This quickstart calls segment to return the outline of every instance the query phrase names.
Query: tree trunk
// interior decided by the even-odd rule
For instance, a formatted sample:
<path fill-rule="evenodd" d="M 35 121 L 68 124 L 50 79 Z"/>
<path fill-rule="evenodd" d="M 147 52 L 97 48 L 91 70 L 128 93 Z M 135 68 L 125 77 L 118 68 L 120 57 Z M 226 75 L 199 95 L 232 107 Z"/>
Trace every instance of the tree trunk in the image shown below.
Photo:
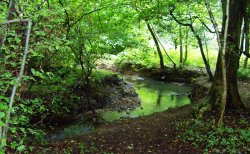
<path fill-rule="evenodd" d="M 188 53 L 188 28 L 186 28 L 186 32 L 185 43 L 185 54 L 183 63 L 185 63 L 187 61 Z"/>
<path fill-rule="evenodd" d="M 86 83 L 86 87 L 87 91 L 86 90 L 87 97 L 87 101 L 89 109 L 92 111 L 93 115 L 96 115 L 95 108 L 94 109 L 92 102 L 91 101 L 92 89 L 90 81 L 91 82 L 89 79 L 89 76 L 85 76 Z"/>
<path fill-rule="evenodd" d="M 197 35 L 193 27 L 193 25 L 191 25 L 190 28 L 193 33 L 195 36 L 198 42 L 198 43 L 202 57 L 203 61 L 205 65 L 206 70 L 209 76 L 209 81 L 212 81 L 214 78 L 210 68 L 210 66 L 206 58 L 203 47 L 201 37 L 200 39 L 199 35 Z"/>
<path fill-rule="evenodd" d="M 239 48 L 241 29 L 242 22 L 244 13 L 245 13 L 246 9 L 246 0 L 239 1 L 237 0 L 230 0 L 230 4 L 229 8 L 230 8 L 229 22 L 227 42 L 227 47 L 225 53 L 226 70 L 227 70 L 226 74 L 227 80 L 227 98 L 226 107 L 232 109 L 246 109 L 245 105 L 241 101 L 238 89 L 237 76 L 237 71 L 239 67 L 240 52 Z M 212 102 L 212 106 L 216 108 L 220 105 L 219 101 L 221 96 L 223 92 L 223 82 L 222 84 L 223 78 L 221 60 L 221 55 L 219 54 L 217 62 L 214 80 L 210 89 L 209 93 L 210 101 Z M 225 18 L 226 10 L 226 0 L 222 0 L 223 14 L 223 28 L 225 27 L 226 17 Z M 222 33 L 224 33 L 224 29 L 222 29 Z"/>
<path fill-rule="evenodd" d="M 174 69 L 176 69 L 176 65 L 172 58 L 171 57 L 167 52 L 163 45 L 159 39 L 159 38 L 155 32 L 154 30 L 153 32 L 155 35 L 157 39 L 157 40 L 161 46 L 163 50 L 166 54 L 168 58 L 173 64 Z M 153 30 L 153 29 L 152 28 L 152 30 Z"/>
<path fill-rule="evenodd" d="M 152 28 L 151 27 L 149 23 L 147 23 L 148 30 L 150 31 L 151 36 L 152 36 L 156 46 L 158 54 L 160 61 L 160 68 L 163 69 L 164 69 L 164 65 L 163 56 L 161 52 L 161 50 L 159 44 L 155 35 Z"/>
<path fill-rule="evenodd" d="M 245 52 L 248 53 L 249 53 L 249 37 L 248 39 L 249 35 L 249 19 L 248 12 L 244 17 L 244 22 L 245 20 L 244 24 L 244 28 L 245 40 Z M 247 68 L 248 61 L 248 57 L 246 57 L 244 61 L 244 63 L 243 67 L 246 68 Z"/>
<path fill-rule="evenodd" d="M 183 63 L 183 49 L 182 36 L 182 32 L 181 25 L 179 25 L 179 39 L 180 53 L 180 64 L 182 67 Z"/>

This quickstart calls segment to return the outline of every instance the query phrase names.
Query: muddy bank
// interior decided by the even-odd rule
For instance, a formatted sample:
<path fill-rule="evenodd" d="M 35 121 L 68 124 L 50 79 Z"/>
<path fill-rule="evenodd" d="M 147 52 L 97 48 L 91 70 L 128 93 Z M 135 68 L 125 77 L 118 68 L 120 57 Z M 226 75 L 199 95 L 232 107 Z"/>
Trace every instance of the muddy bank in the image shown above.
<path fill-rule="evenodd" d="M 134 108 L 136 106 L 140 105 L 140 101 L 137 96 L 138 96 L 133 86 L 124 81 L 123 79 L 116 74 L 115 74 L 104 77 L 101 81 L 97 82 L 93 82 L 91 88 L 91 96 L 88 96 L 90 92 L 87 92 L 88 89 L 81 84 L 77 85 L 74 85 L 74 87 L 72 90 L 75 95 L 80 96 L 79 102 L 75 103 L 74 109 L 71 109 L 75 112 L 71 114 L 76 114 L 85 112 L 90 111 L 90 109 L 88 103 L 88 97 L 90 97 L 90 102 L 92 105 L 94 109 L 113 110 L 121 111 L 129 108 L 130 109 Z"/>
<path fill-rule="evenodd" d="M 90 97 L 90 101 L 96 112 L 98 114 L 101 112 L 108 110 L 111 111 L 123 111 L 128 109 L 132 110 L 136 107 L 140 106 L 140 100 L 133 86 L 134 85 L 129 84 L 123 80 L 120 76 L 115 74 L 104 77 L 101 81 L 92 84 L 92 93 Z M 88 97 L 86 89 L 81 82 L 77 82 L 72 86 L 66 88 L 70 90 L 65 93 L 61 93 L 64 98 L 60 104 L 65 105 L 61 108 L 68 107 L 67 112 L 52 113 L 44 119 L 43 119 L 45 124 L 48 125 L 56 126 L 56 127 L 70 124 L 78 119 L 80 114 L 80 116 L 85 115 L 93 119 L 93 115 L 88 105 Z M 42 119 L 39 116 L 32 119 L 31 123 L 36 123 Z M 46 95 L 41 94 L 38 96 L 43 96 L 49 98 L 45 101 L 48 102 L 53 101 L 47 96 L 50 94 L 46 93 Z M 66 101 L 73 97 L 74 101 L 70 102 Z"/>
<path fill-rule="evenodd" d="M 105 69 L 110 69 L 114 71 L 121 72 L 119 73 L 144 77 L 159 81 L 168 82 L 186 83 L 192 85 L 193 89 L 191 93 L 190 98 L 192 102 L 196 102 L 200 99 L 206 96 L 208 93 L 209 88 L 211 83 L 209 82 L 207 77 L 202 70 L 198 70 L 180 69 L 176 69 L 167 67 L 163 70 L 158 68 L 143 68 L 143 66 L 139 65 L 133 65 L 128 63 L 127 65 L 126 63 L 126 67 L 119 68 L 112 66 L 114 67 L 108 67 Z"/>
<path fill-rule="evenodd" d="M 195 70 L 181 69 L 175 69 L 167 67 L 163 69 L 155 68 L 142 68 L 144 67 L 140 65 L 136 66 L 138 65 L 132 67 L 132 64 L 126 64 L 127 67 L 117 68 L 113 69 L 115 70 L 122 73 L 123 74 L 136 74 L 143 77 L 147 77 L 156 80 L 158 80 L 166 82 L 172 82 L 189 83 L 193 83 L 193 81 L 194 79 L 204 75 L 203 73 Z"/>
<path fill-rule="evenodd" d="M 95 88 L 92 97 L 92 103 L 95 109 L 109 110 L 113 110 L 120 111 L 128 109 L 132 109 L 135 107 L 140 105 L 140 101 L 137 94 L 134 89 L 133 85 L 129 84 L 122 79 L 122 78 L 115 74 L 110 76 L 106 76 L 100 84 L 95 85 Z M 85 105 L 87 105 L 86 100 L 87 96 L 83 96 L 82 103 Z M 86 111 L 88 109 L 87 106 L 85 106 Z"/>
<path fill-rule="evenodd" d="M 111 76 L 105 77 L 104 81 L 104 85 L 105 87 L 103 93 L 104 91 L 104 98 L 101 98 L 105 101 L 105 105 L 103 108 L 106 110 L 112 110 L 121 111 L 129 109 L 131 110 L 140 105 L 140 98 L 139 100 L 138 95 L 136 92 L 133 85 L 129 83 L 124 81 L 121 77 L 118 77 L 118 75 L 115 75 Z"/>

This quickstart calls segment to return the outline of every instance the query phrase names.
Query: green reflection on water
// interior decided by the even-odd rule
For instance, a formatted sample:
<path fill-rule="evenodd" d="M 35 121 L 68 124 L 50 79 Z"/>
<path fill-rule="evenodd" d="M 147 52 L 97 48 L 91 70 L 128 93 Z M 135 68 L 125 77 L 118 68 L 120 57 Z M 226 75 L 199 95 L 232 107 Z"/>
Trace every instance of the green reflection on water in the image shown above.
<path fill-rule="evenodd" d="M 141 100 L 141 106 L 136 108 L 135 110 L 122 112 L 110 111 L 101 113 L 101 117 L 107 121 L 111 122 L 112 121 L 122 118 L 130 117 L 131 118 L 148 115 L 158 112 L 161 112 L 166 110 L 171 107 L 173 108 L 176 107 L 182 106 L 190 103 L 190 100 L 187 95 L 191 92 L 192 89 L 191 86 L 179 83 L 166 83 L 158 81 L 150 80 L 144 80 L 141 78 L 136 79 L 129 77 L 128 77 L 124 79 L 131 83 L 135 86 L 136 91 L 138 95 Z"/>

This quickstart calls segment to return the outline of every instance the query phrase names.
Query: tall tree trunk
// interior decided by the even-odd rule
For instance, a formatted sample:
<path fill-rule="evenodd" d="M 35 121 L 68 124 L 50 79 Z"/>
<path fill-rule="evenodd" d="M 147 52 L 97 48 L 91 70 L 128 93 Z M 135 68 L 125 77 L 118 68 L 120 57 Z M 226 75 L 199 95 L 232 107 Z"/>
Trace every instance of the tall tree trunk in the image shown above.
<path fill-rule="evenodd" d="M 174 47 L 176 51 L 178 43 L 177 38 L 176 37 L 174 40 L 173 38 Z"/>
<path fill-rule="evenodd" d="M 227 82 L 227 108 L 242 109 L 246 109 L 245 105 L 242 102 L 239 93 L 238 89 L 237 76 L 237 71 L 239 67 L 240 52 L 239 47 L 241 31 L 241 27 L 243 19 L 243 16 L 246 10 L 246 4 L 247 6 L 246 0 L 240 0 L 242 1 L 234 0 L 230 0 L 230 4 L 229 6 L 230 10 L 228 31 L 227 43 L 227 47 L 225 53 L 226 70 L 227 70 L 226 74 Z M 210 89 L 209 94 L 210 101 L 212 102 L 213 107 L 218 107 L 220 98 L 223 92 L 223 82 L 222 84 L 223 78 L 221 60 L 222 56 L 219 53 L 215 73 L 214 80 Z M 223 28 L 225 27 L 226 19 L 226 0 L 222 0 L 223 14 Z M 223 34 L 225 29 L 222 29 Z"/>
<path fill-rule="evenodd" d="M 173 64 L 174 69 L 176 69 L 176 64 L 168 53 L 165 48 L 161 42 L 159 38 L 153 29 L 152 29 L 157 39 L 157 40 L 161 46 L 163 50 L 166 54 L 168 58 Z"/>
<path fill-rule="evenodd" d="M 208 46 L 206 38 L 204 40 L 204 41 L 206 53 L 207 60 L 209 65 L 210 65 L 210 61 L 209 63 L 210 60 L 209 57 L 209 53 Z M 206 37 L 205 35 L 204 33 L 204 37 Z"/>
<path fill-rule="evenodd" d="M 197 35 L 194 29 L 192 24 L 190 27 L 190 28 L 193 33 L 195 36 L 198 42 L 198 43 L 202 57 L 203 61 L 205 65 L 206 70 L 209 76 L 209 81 L 212 81 L 214 78 L 210 68 L 210 66 L 207 60 L 205 55 L 203 46 L 202 41 L 198 34 Z"/>
<path fill-rule="evenodd" d="M 183 63 L 183 49 L 182 36 L 182 29 L 180 24 L 179 26 L 179 39 L 180 53 L 180 64 L 182 67 Z"/>
<path fill-rule="evenodd" d="M 185 53 L 183 62 L 184 64 L 187 60 L 188 54 L 188 35 L 189 31 L 188 33 L 188 28 L 186 28 L 185 41 Z"/>
<path fill-rule="evenodd" d="M 248 39 L 249 35 L 249 15 L 248 14 L 250 13 L 247 13 L 244 17 L 244 22 L 245 20 L 244 24 L 244 28 L 245 40 L 245 52 L 248 53 L 249 53 L 249 37 Z M 248 57 L 246 57 L 244 61 L 244 63 L 243 67 L 246 68 L 247 68 L 248 61 Z"/>
<path fill-rule="evenodd" d="M 226 15 L 226 20 L 224 30 L 224 34 L 223 39 L 225 40 L 221 41 L 221 37 L 222 38 L 219 32 L 217 24 L 213 15 L 212 11 L 208 2 L 208 0 L 206 0 L 206 2 L 205 3 L 212 23 L 216 33 L 217 41 L 219 48 L 219 55 L 221 56 L 220 60 L 221 64 L 222 84 L 220 96 L 218 101 L 220 102 L 220 110 L 217 123 L 217 127 L 219 127 L 222 125 L 223 119 L 224 114 L 227 101 L 227 87 L 226 64 L 226 60 L 225 56 L 227 45 L 227 37 L 229 20 L 228 15 L 229 17 L 229 0 L 227 0 Z M 222 44 L 223 41 L 223 45 Z"/>
<path fill-rule="evenodd" d="M 158 55 L 160 60 L 160 68 L 163 69 L 164 69 L 164 65 L 163 56 L 161 52 L 160 46 L 154 33 L 152 28 L 151 27 L 149 23 L 147 23 L 148 30 L 149 30 L 152 37 L 155 43 L 157 50 Z"/>

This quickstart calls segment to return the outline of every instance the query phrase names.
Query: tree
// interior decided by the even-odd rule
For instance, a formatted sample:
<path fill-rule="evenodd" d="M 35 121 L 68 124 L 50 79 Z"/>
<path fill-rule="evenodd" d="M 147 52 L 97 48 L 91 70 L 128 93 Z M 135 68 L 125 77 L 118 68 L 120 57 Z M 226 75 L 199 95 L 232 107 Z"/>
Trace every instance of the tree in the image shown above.
<path fill-rule="evenodd" d="M 227 44 L 225 51 L 225 60 L 226 68 L 223 67 L 221 63 L 222 56 L 219 52 L 216 68 L 214 80 L 211 87 L 209 91 L 208 99 L 212 103 L 212 107 L 217 108 L 220 106 L 221 98 L 223 94 L 226 90 L 226 107 L 232 109 L 246 109 L 246 106 L 242 102 L 239 94 L 238 87 L 237 75 L 237 71 L 239 67 L 239 62 L 241 51 L 239 46 L 241 38 L 241 28 L 244 15 L 246 12 L 247 7 L 249 3 L 247 0 L 240 0 L 242 1 L 234 0 L 229 0 L 229 12 L 228 31 L 226 40 Z M 225 30 L 226 18 L 227 20 L 226 13 L 226 8 L 227 4 L 226 0 L 222 0 L 223 18 L 223 24 L 222 35 Z M 223 71 L 226 70 L 227 89 L 223 88 Z"/>
<path fill-rule="evenodd" d="M 182 32 L 182 28 L 180 24 L 179 27 L 179 39 L 180 53 L 180 65 L 183 65 L 184 62 L 183 57 L 183 40 L 182 36 L 183 38 Z"/>
<path fill-rule="evenodd" d="M 213 79 L 213 74 L 212 74 L 210 66 L 207 60 L 204 52 L 202 40 L 198 33 L 195 30 L 194 25 L 194 19 L 195 19 L 199 17 L 195 17 L 193 20 L 193 17 L 189 17 L 188 22 L 189 20 L 189 23 L 185 23 L 176 18 L 176 17 L 173 13 L 174 9 L 171 9 L 170 12 L 170 14 L 175 21 L 182 26 L 184 26 L 189 27 L 192 32 L 197 40 L 199 46 L 203 61 L 209 77 L 209 80 L 212 81 Z M 203 22 L 202 23 L 204 26 Z"/>
<path fill-rule="evenodd" d="M 163 57 L 160 47 L 159 43 L 157 39 L 157 37 L 149 23 L 147 21 L 147 25 L 148 29 L 149 30 L 152 37 L 155 43 L 157 50 L 158 55 L 160 60 L 160 68 L 163 69 L 164 69 L 164 64 Z"/>
<path fill-rule="evenodd" d="M 82 73 L 81 75 L 83 84 L 86 89 L 85 93 L 87 94 L 87 103 L 90 110 L 95 114 L 95 110 L 91 102 L 92 90 L 92 86 L 91 77 L 93 70 L 94 68 L 95 70 L 95 63 L 98 58 L 99 58 L 99 54 L 97 50 L 93 44 L 91 38 L 86 37 L 86 33 L 83 30 L 81 26 L 76 26 L 72 31 L 69 38 L 73 40 L 75 40 L 70 42 L 70 45 L 69 45 L 76 58 L 76 59 L 80 65 Z"/>
<path fill-rule="evenodd" d="M 250 16 L 249 18 L 250 13 L 249 12 L 249 8 L 248 8 L 244 16 L 244 34 L 243 32 L 244 43 L 242 43 L 242 46 L 246 45 L 245 46 L 244 50 L 246 54 L 249 54 L 249 20 Z M 248 57 L 246 57 L 244 61 L 244 63 L 243 67 L 246 68 L 247 68 L 248 61 Z"/>

